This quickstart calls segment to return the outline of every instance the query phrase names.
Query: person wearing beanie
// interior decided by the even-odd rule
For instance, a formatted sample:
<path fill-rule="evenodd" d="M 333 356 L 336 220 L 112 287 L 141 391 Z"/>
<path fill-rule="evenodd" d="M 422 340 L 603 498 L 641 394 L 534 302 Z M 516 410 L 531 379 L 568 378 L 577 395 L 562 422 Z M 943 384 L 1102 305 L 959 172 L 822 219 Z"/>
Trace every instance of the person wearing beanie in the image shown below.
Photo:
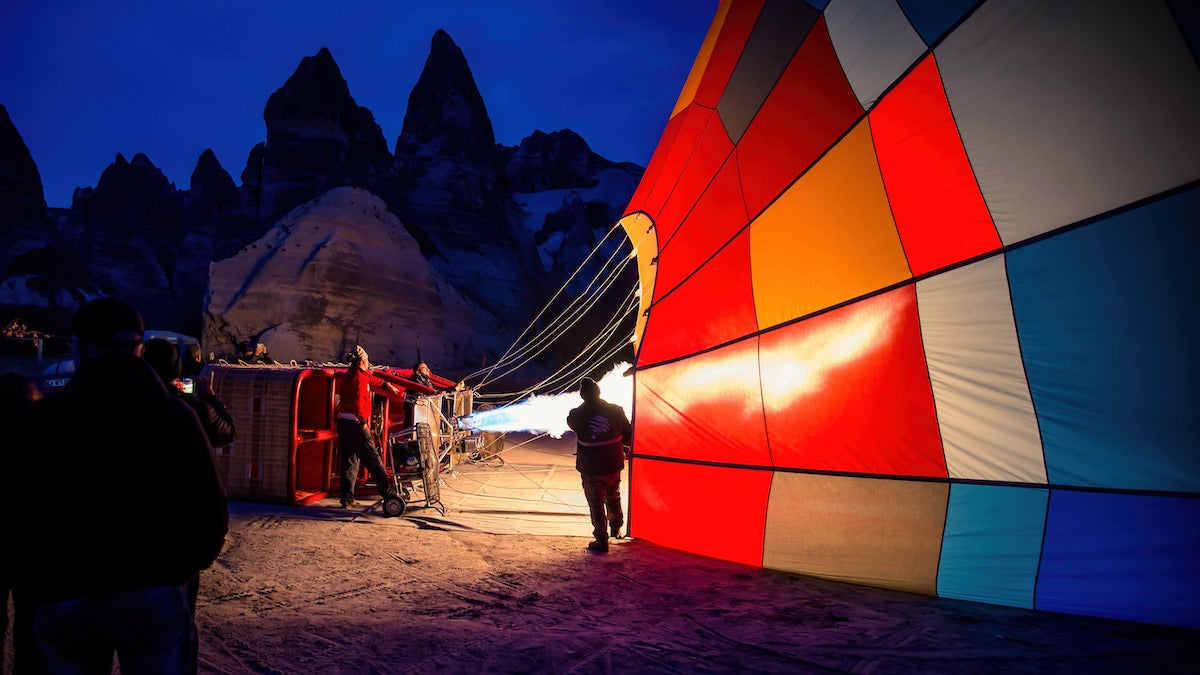
<path fill-rule="evenodd" d="M 372 390 L 385 391 L 399 397 L 400 391 L 396 386 L 369 372 L 371 368 L 367 351 L 360 345 L 347 354 L 348 367 L 341 381 L 339 399 L 336 409 L 336 424 L 341 461 L 340 500 L 342 508 L 352 508 L 358 505 L 354 491 L 361 464 L 367 468 L 381 496 L 385 499 L 395 496 L 397 492 L 392 482 L 388 480 L 379 449 L 372 437 L 370 427 Z"/>
<path fill-rule="evenodd" d="M 218 558 L 228 527 L 228 499 L 207 438 L 190 406 L 169 392 L 142 356 L 143 321 L 132 305 L 106 297 L 83 304 L 71 320 L 77 373 L 64 388 L 32 404 L 12 429 L 11 446 L 18 449 L 13 476 L 40 476 L 59 466 L 94 487 L 84 499 L 73 489 L 47 498 L 41 481 L 13 481 L 0 510 L 9 550 L 19 552 L 13 578 L 14 589 L 35 606 L 33 672 L 109 672 L 115 654 L 122 672 L 197 672 L 197 632 L 188 599 L 187 581 Z M 29 523 L 30 505 L 36 505 L 37 523 Z M 162 487 L 150 497 L 151 487 Z"/>
<path fill-rule="evenodd" d="M 567 425 L 577 436 L 576 469 L 580 472 L 584 494 L 589 507 L 594 539 L 588 546 L 589 550 L 600 553 L 608 552 L 608 537 L 621 538 L 620 531 L 624 521 L 619 489 L 621 474 L 632 435 L 632 427 L 623 409 L 602 399 L 598 384 L 589 377 L 581 380 L 580 393 L 584 403 L 568 412 Z"/>

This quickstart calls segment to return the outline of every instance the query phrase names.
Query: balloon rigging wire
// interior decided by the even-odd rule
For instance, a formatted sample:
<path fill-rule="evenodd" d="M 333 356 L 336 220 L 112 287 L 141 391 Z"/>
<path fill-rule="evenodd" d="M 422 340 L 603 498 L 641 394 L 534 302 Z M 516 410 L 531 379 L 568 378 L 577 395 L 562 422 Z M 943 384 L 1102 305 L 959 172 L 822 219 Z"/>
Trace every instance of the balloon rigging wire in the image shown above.
<path fill-rule="evenodd" d="M 589 260 L 599 251 L 601 247 L 618 228 L 619 224 L 612 227 L 585 258 L 571 275 L 564 282 L 506 351 L 491 367 L 479 370 L 469 375 L 465 379 L 478 376 L 486 372 L 489 376 L 499 365 L 505 361 L 516 346 L 536 324 L 539 319 L 547 312 L 553 303 L 567 288 L 571 282 L 583 269 Z"/>
<path fill-rule="evenodd" d="M 580 321 L 586 312 L 591 309 L 616 281 L 621 273 L 633 258 L 627 255 L 613 268 L 612 262 L 621 252 L 621 245 L 616 248 L 588 283 L 583 292 L 572 300 L 557 317 L 526 343 L 521 343 L 536 323 L 550 308 L 553 303 L 565 290 L 604 245 L 618 227 L 614 226 L 598 243 L 567 280 L 555 293 L 530 324 L 497 362 L 468 376 L 473 377 L 486 373 L 483 381 L 476 385 L 477 389 L 513 372 L 541 353 Z M 499 375 L 495 375 L 497 368 L 513 366 Z"/>

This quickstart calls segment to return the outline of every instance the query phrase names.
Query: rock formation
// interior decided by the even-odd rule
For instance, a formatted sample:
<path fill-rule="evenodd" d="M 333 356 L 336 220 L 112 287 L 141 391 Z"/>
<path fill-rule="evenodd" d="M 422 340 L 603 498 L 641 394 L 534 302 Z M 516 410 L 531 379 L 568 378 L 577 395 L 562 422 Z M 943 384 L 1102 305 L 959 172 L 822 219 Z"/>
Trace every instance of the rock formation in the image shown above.
<path fill-rule="evenodd" d="M 531 292 L 536 260 L 531 236 L 518 223 L 516 205 L 502 180 L 501 159 L 489 117 L 463 53 L 441 29 L 432 38 L 430 54 L 410 97 L 401 133 L 395 144 L 396 170 L 399 180 L 395 208 L 402 221 L 427 241 L 426 252 L 437 267 L 460 292 L 506 323 L 505 329 L 515 336 L 531 316 L 538 297 Z"/>
<path fill-rule="evenodd" d="M 0 203 L 5 207 L 0 213 L 0 227 L 9 226 L 17 222 L 40 222 L 46 220 L 47 210 L 40 175 L 33 159 L 4 106 L 0 104 Z"/>
<path fill-rule="evenodd" d="M 443 281 L 423 256 L 417 243 L 379 197 L 360 189 L 345 187 L 332 190 L 293 210 L 256 241 L 228 259 L 212 264 L 208 320 L 202 342 L 206 348 L 219 354 L 236 354 L 235 344 L 248 338 L 264 341 L 275 359 L 337 361 L 356 344 L 362 344 L 376 363 L 410 365 L 418 352 L 432 363 L 455 367 L 480 360 L 487 352 L 478 339 L 478 327 L 465 300 Z"/>
<path fill-rule="evenodd" d="M 148 326 L 159 327 L 173 326 L 184 332 L 195 332 L 200 322 L 195 310 L 208 281 L 189 272 L 189 251 L 185 249 L 185 197 L 143 153 L 128 161 L 120 154 L 102 174 L 95 188 L 76 191 L 65 230 L 69 251 L 86 262 L 105 292 L 120 297 L 134 299 Z"/>
<path fill-rule="evenodd" d="M 381 359 L 406 365 L 419 345 L 422 355 L 461 371 L 470 371 L 504 351 L 616 220 L 637 184 L 641 167 L 611 162 L 591 152 L 584 140 L 571 131 L 535 132 L 515 147 L 497 145 L 484 103 L 463 53 L 443 30 L 432 37 L 429 56 L 410 96 L 403 127 L 391 153 L 371 112 L 357 104 L 328 49 L 306 57 L 265 105 L 266 139 L 251 149 L 238 186 L 209 149 L 199 157 L 188 190 L 176 189 L 146 155 L 117 156 L 94 187 L 77 189 L 71 209 L 46 209 L 36 166 L 6 114 L 0 116 L 0 142 L 5 150 L 0 166 L 0 238 L 9 237 L 0 285 L 0 309 L 16 307 L 30 298 L 58 313 L 61 325 L 80 302 L 101 293 L 126 297 L 142 310 L 150 327 L 204 336 L 206 351 L 223 352 L 235 341 L 262 334 L 276 356 L 331 360 L 348 344 L 361 341 Z M 621 281 L 626 287 L 636 283 L 635 274 Z M 358 274 L 363 267 L 380 277 Z"/>
<path fill-rule="evenodd" d="M 246 191 L 248 204 L 259 223 L 269 223 L 284 213 L 333 187 L 352 185 L 386 195 L 392 182 L 392 160 L 380 128 L 369 110 L 357 105 L 330 52 L 323 47 L 316 55 L 303 58 L 297 69 L 284 85 L 269 97 L 263 115 L 267 129 L 266 141 L 253 148 L 242 175 L 243 187 Z"/>
<path fill-rule="evenodd" d="M 0 105 L 0 271 L 4 270 L 15 257 L 37 246 L 46 235 L 45 231 L 50 221 L 39 171 L 26 145 L 8 114 L 7 109 Z"/>

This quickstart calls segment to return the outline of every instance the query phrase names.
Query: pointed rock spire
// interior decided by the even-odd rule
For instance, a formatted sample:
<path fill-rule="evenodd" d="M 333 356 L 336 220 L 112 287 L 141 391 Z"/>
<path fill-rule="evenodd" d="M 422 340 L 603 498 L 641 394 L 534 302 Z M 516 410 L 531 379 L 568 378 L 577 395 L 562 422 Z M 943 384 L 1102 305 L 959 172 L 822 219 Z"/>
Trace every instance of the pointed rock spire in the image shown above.
<path fill-rule="evenodd" d="M 19 221 L 41 221 L 46 217 L 47 211 L 43 187 L 38 169 L 27 147 L 4 106 L 0 105 L 0 226 L 7 226 Z"/>
<path fill-rule="evenodd" d="M 438 29 L 432 38 L 430 52 L 421 74 L 410 95 L 401 133 L 395 148 L 395 155 L 412 155 L 475 158 L 490 162 L 495 157 L 495 136 L 485 106 L 463 52 L 444 30 Z"/>
<path fill-rule="evenodd" d="M 271 95 L 264 110 L 267 133 L 266 143 L 252 151 L 242 178 L 257 204 L 256 210 L 263 221 L 267 221 L 335 186 L 350 185 L 364 188 L 385 195 L 391 180 L 392 158 L 381 130 L 370 111 L 356 103 L 329 49 L 322 48 L 316 55 L 305 57 L 283 86 Z"/>
<path fill-rule="evenodd" d="M 237 187 L 228 172 L 223 168 L 212 149 L 208 148 L 204 150 L 199 158 L 190 178 L 190 196 L 193 201 L 205 201 L 208 196 L 224 196 L 237 193 Z"/>

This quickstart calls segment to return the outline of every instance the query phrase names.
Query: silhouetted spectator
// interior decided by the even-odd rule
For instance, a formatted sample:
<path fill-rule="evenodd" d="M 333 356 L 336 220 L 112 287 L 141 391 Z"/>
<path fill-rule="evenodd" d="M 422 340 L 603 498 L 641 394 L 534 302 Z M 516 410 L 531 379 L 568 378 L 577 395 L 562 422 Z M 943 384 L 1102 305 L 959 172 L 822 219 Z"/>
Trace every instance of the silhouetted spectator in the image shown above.
<path fill-rule="evenodd" d="M 32 403 L 42 397 L 35 382 L 23 374 L 8 372 L 0 375 L 0 450 L 5 468 L 9 468 L 10 454 L 17 451 L 9 442 L 10 426 Z M 14 616 L 13 624 L 14 660 L 13 669 L 15 673 L 29 672 L 28 664 L 33 653 L 31 643 L 32 616 L 20 593 L 16 593 L 13 598 Z M 0 671 L 5 671 L 5 653 L 3 649 L 3 638 L 8 628 L 8 599 L 12 588 L 10 567 L 14 552 L 11 547 L 7 547 L 0 559 L 0 588 L 3 610 L 0 614 Z M 4 541 L 12 541 L 7 530 L 2 536 Z M 5 471 L 4 475 L 13 475 Z"/>
<path fill-rule="evenodd" d="M 176 673 L 197 671 L 197 634 L 187 595 L 187 582 L 198 571 L 211 565 L 221 551 L 228 526 L 227 498 L 207 438 L 190 406 L 169 392 L 141 356 L 144 325 L 138 312 L 122 301 L 106 298 L 85 303 L 72 319 L 77 372 L 62 390 L 33 404 L 13 428 L 12 446 L 19 449 L 15 476 L 71 475 L 86 480 L 86 491 L 67 486 L 47 500 L 41 480 L 12 481 L 0 518 L 14 531 L 5 548 L 19 553 L 13 587 L 36 606 L 34 629 L 37 666 L 49 673 L 109 673 L 114 653 L 123 673 Z M 29 524 L 30 504 L 36 504 L 37 523 Z"/>
<path fill-rule="evenodd" d="M 199 345 L 189 343 L 182 356 L 181 373 L 182 377 L 191 378 L 195 378 L 200 375 L 205 365 L 201 349 Z"/>
<path fill-rule="evenodd" d="M 192 389 L 186 392 L 181 373 L 181 363 L 178 350 L 174 344 L 161 338 L 152 338 L 144 343 L 143 357 L 152 367 L 170 392 L 185 401 L 197 415 L 212 447 L 222 447 L 235 441 L 236 430 L 234 421 L 223 404 L 213 393 L 207 378 L 198 377 L 192 378 Z M 198 595 L 199 571 L 188 581 L 188 598 L 190 607 L 194 615 Z"/>

